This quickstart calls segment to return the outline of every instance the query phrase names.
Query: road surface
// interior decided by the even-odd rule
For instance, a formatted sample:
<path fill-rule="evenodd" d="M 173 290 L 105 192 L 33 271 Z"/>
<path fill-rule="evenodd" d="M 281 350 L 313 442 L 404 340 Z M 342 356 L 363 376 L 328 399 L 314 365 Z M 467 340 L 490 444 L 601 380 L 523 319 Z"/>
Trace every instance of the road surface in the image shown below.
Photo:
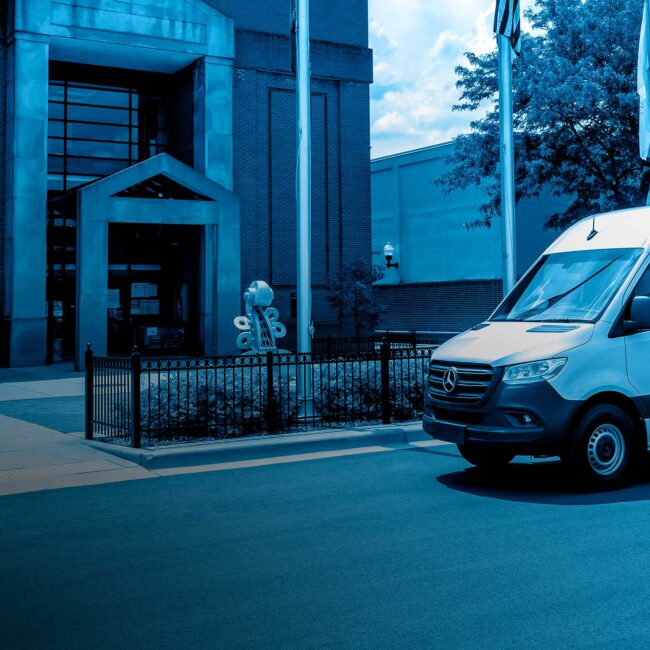
<path fill-rule="evenodd" d="M 602 495 L 574 493 L 564 484 L 557 463 L 520 460 L 498 478 L 488 478 L 469 468 L 451 446 L 387 451 L 160 478 L 3 497 L 0 502 L 0 646 L 4 648 L 452 648 L 647 647 L 650 642 L 650 482 Z"/>

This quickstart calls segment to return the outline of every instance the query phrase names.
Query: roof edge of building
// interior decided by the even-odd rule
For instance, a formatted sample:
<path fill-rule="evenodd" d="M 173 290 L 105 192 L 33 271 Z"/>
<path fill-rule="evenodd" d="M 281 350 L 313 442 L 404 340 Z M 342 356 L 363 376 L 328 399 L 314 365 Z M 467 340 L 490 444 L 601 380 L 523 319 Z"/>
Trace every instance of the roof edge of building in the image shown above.
<path fill-rule="evenodd" d="M 453 140 L 447 141 L 409 150 L 392 154 L 377 157 L 371 159 L 372 164 L 373 163 L 406 156 L 440 148 L 447 146 L 453 143 Z"/>

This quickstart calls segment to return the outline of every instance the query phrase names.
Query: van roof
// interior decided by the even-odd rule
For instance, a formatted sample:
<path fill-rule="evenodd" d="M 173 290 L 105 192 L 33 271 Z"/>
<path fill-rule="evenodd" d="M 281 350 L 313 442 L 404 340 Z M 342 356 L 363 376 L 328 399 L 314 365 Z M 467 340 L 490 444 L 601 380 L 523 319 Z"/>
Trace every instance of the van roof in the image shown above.
<path fill-rule="evenodd" d="M 586 239 L 591 232 L 594 219 L 593 215 L 581 220 L 568 229 L 546 249 L 545 254 L 582 250 L 592 250 L 612 248 L 645 248 L 650 238 L 650 207 L 640 207 L 595 215 L 595 229 L 598 233 L 590 240 Z"/>

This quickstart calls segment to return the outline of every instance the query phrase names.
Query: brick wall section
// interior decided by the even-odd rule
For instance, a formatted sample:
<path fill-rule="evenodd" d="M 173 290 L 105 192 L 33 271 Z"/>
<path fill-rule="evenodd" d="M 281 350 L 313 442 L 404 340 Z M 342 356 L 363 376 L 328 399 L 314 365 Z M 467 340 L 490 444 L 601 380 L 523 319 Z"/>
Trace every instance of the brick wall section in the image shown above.
<path fill-rule="evenodd" d="M 336 43 L 348 44 L 368 47 L 368 0 L 310 0 L 310 26 L 312 39 Z M 290 23 L 290 0 L 205 0 L 223 14 L 235 20 L 237 29 L 278 34 L 287 34 Z"/>
<path fill-rule="evenodd" d="M 270 11 L 259 12 L 259 2 L 210 0 L 212 4 L 235 21 L 237 54 L 234 73 L 234 189 L 240 198 L 242 251 L 242 289 L 256 279 L 268 280 L 276 293 L 275 303 L 289 332 L 285 344 L 292 345 L 296 321 L 291 316 L 291 294 L 296 290 L 296 206 L 295 202 L 296 128 L 295 78 L 289 72 L 288 1 L 269 3 Z M 326 298 L 328 277 L 354 258 L 371 256 L 370 203 L 369 83 L 372 76 L 372 57 L 367 47 L 367 2 L 337 0 L 327 6 L 333 9 L 315 36 L 331 38 L 333 42 L 312 44 L 312 250 L 313 316 L 317 337 L 344 333 Z M 348 20 L 338 24 L 335 19 L 344 8 Z M 322 12 L 326 4 L 316 1 L 311 11 Z M 279 19 L 278 7 L 282 8 L 282 28 Z"/>
<path fill-rule="evenodd" d="M 4 292 L 5 288 L 4 277 L 5 236 L 6 194 L 6 117 L 7 99 L 6 95 L 7 85 L 7 47 L 6 43 L 7 23 L 7 3 L 0 3 L 0 315 L 4 313 Z"/>
<path fill-rule="evenodd" d="M 502 298 L 502 283 L 498 281 L 469 281 L 461 282 L 376 286 L 377 299 L 387 308 L 378 329 L 432 331 L 462 331 L 484 320 L 496 307 Z"/>

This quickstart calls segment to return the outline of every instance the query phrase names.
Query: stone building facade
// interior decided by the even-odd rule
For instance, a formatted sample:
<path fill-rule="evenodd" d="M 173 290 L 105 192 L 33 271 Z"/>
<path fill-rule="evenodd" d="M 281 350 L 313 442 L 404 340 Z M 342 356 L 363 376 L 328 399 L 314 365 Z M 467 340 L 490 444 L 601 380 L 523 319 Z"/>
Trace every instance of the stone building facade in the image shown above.
<path fill-rule="evenodd" d="M 289 0 L 8 0 L 3 17 L 0 65 L 0 360 L 4 365 L 32 365 L 74 357 L 79 367 L 87 341 L 99 353 L 126 353 L 134 343 L 151 352 L 233 353 L 236 333 L 231 320 L 241 312 L 241 294 L 251 281 L 264 278 L 276 290 L 276 301 L 291 334 L 295 327 L 296 246 L 295 237 L 295 78 L 290 71 Z M 372 55 L 368 47 L 367 0 L 311 1 L 313 97 L 313 316 L 317 336 L 340 333 L 339 317 L 326 304 L 327 278 L 353 257 L 370 258 L 369 84 L 372 79 Z"/>

